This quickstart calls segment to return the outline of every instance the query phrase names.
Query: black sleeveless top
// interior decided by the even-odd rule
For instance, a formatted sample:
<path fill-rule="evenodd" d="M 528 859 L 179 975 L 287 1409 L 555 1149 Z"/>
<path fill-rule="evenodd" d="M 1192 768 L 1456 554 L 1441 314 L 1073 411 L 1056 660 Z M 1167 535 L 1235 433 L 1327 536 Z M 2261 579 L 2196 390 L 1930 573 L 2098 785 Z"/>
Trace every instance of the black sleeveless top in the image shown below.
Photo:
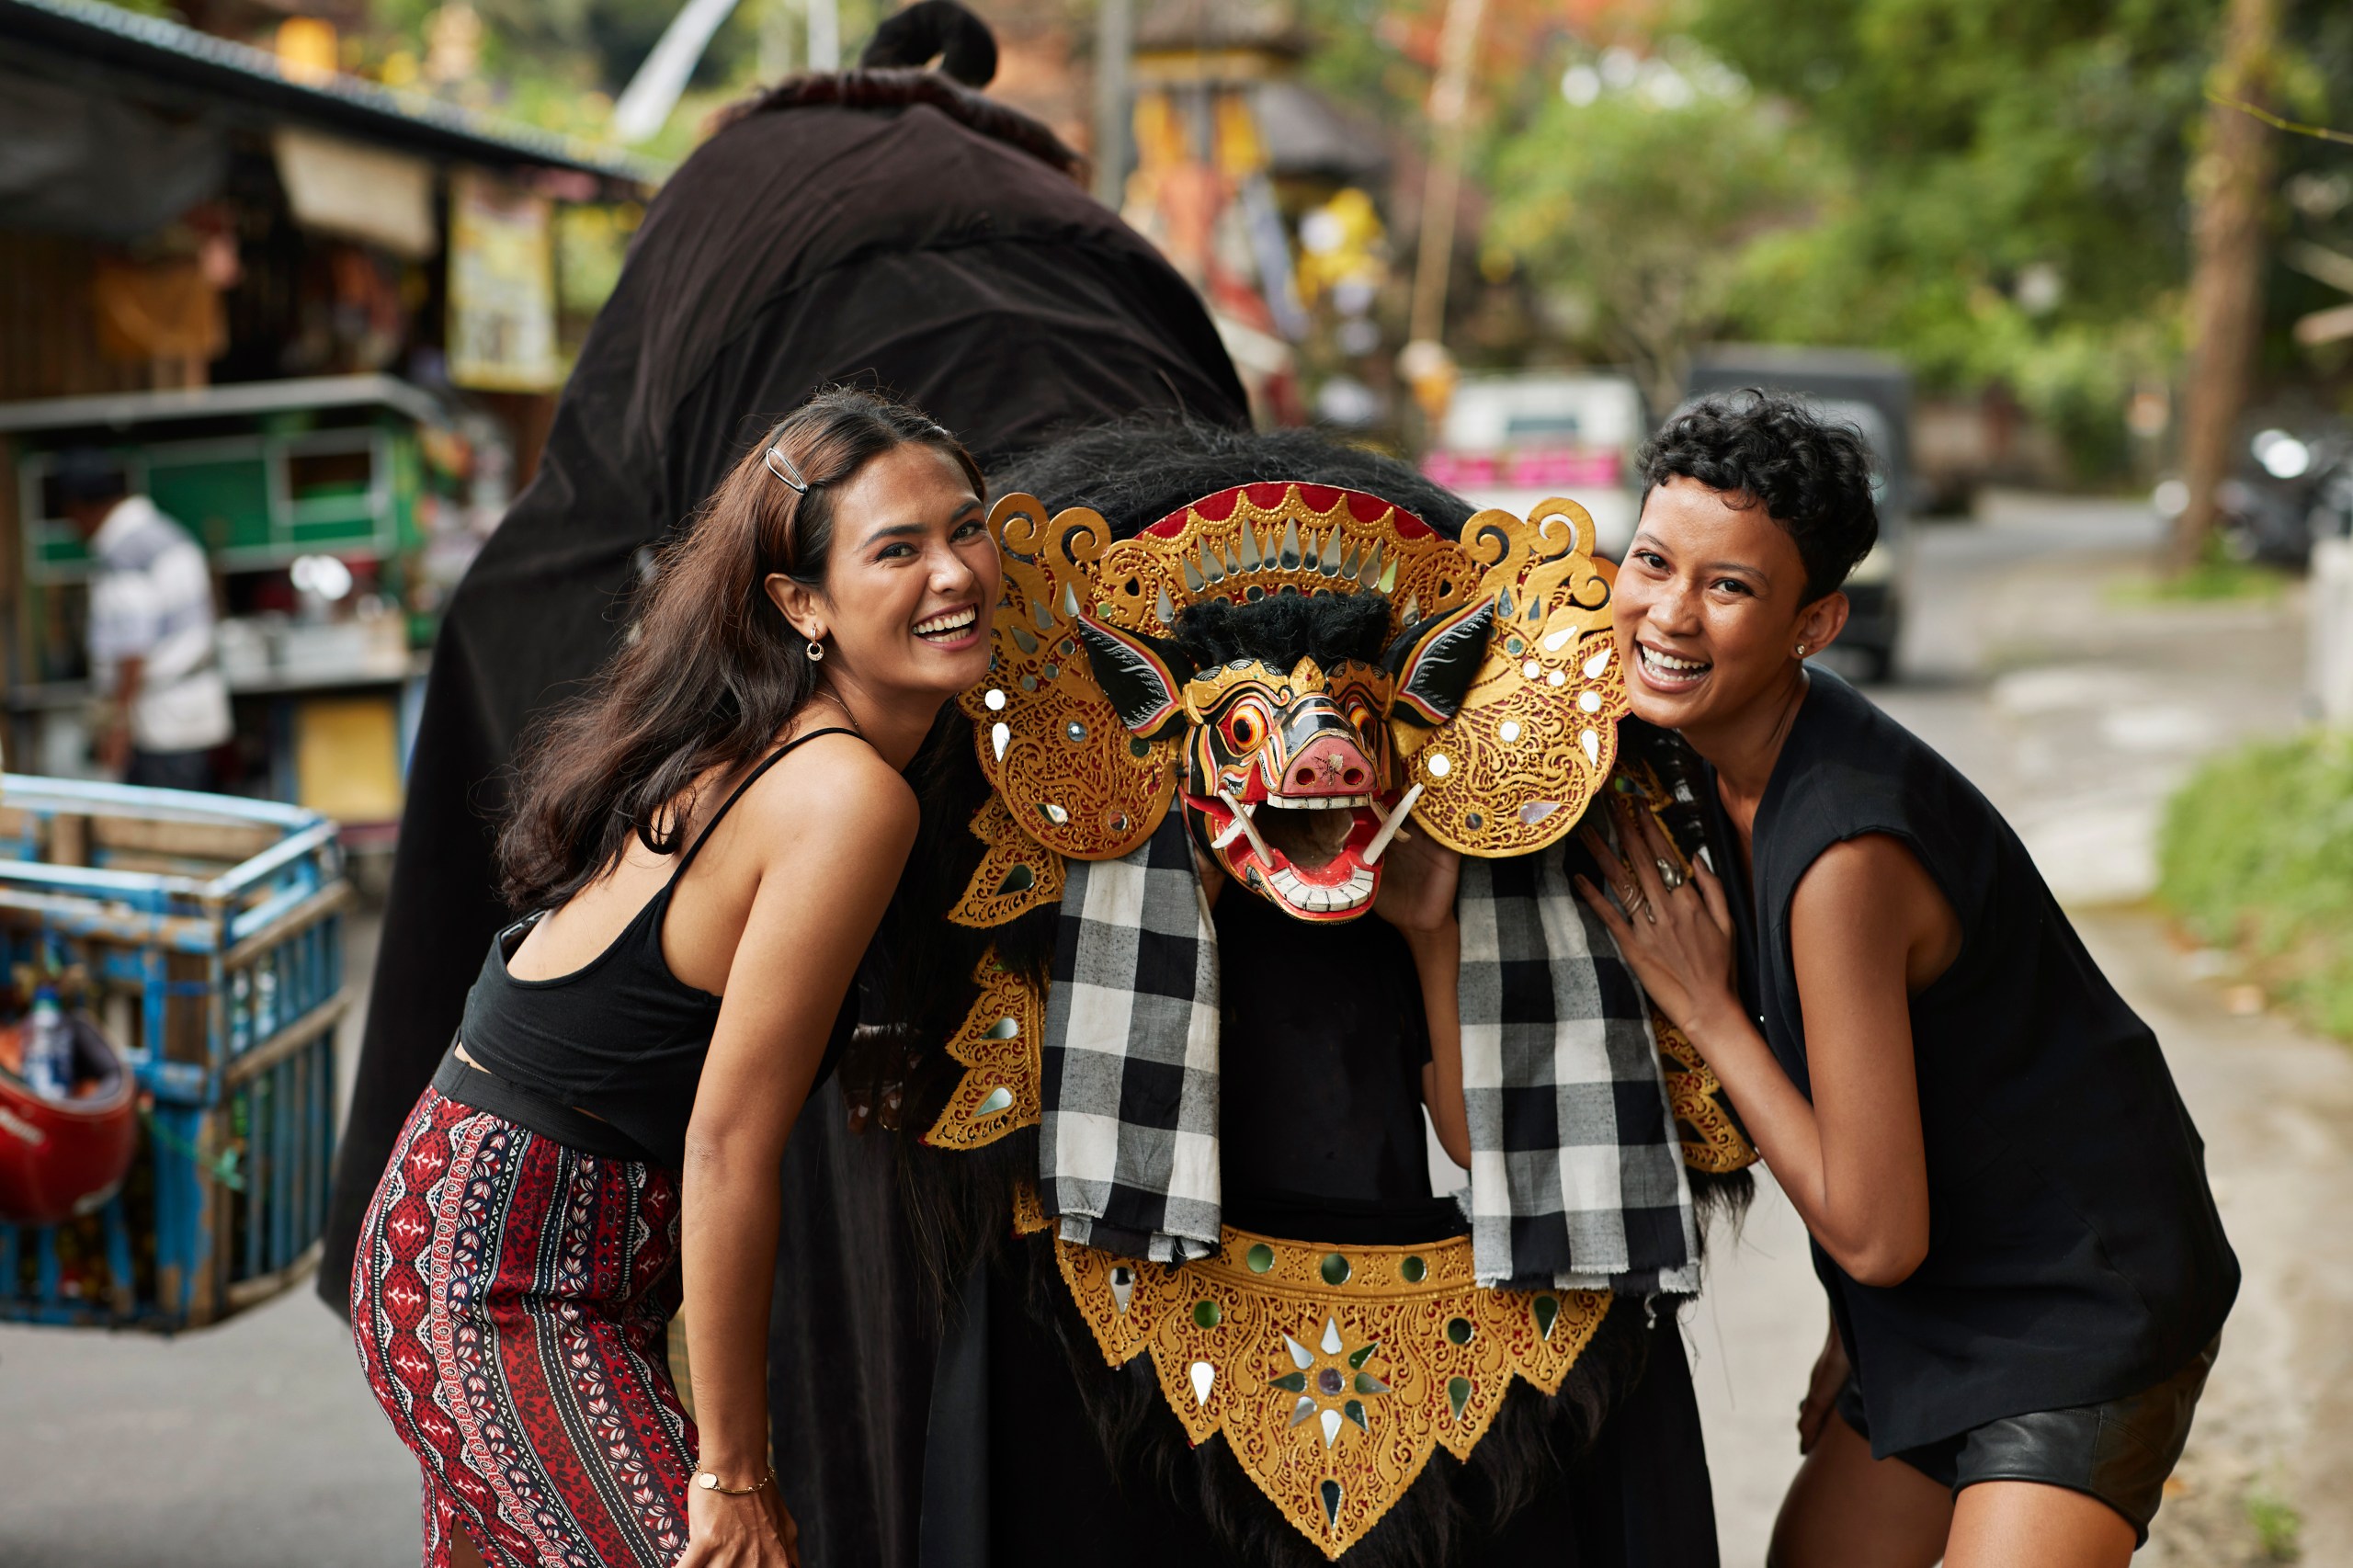
<path fill-rule="evenodd" d="M 1740 929 L 1744 998 L 1783 1069 L 1812 1097 L 1789 922 L 1792 895 L 1807 869 L 1830 846 L 1868 834 L 1889 834 L 1909 846 L 1956 911 L 1963 936 L 1959 957 L 1909 1007 L 1932 1209 L 1929 1249 L 1917 1272 L 1893 1288 L 1859 1285 L 1817 1245 L 1813 1256 L 1856 1368 L 1877 1457 L 1938 1440 L 2005 1416 L 2096 1403 L 2143 1391 L 2180 1371 L 2220 1330 L 2240 1279 L 2206 1181 L 2202 1147 L 2153 1035 L 2096 968 L 2013 830 L 1960 772 L 1845 683 L 1815 670 L 1770 779 L 1754 824 L 1754 898 L 1733 854 L 1718 857 Z M 1734 843 L 1711 790 L 1719 843 Z"/>
<path fill-rule="evenodd" d="M 568 974 L 547 980 L 520 980 L 507 971 L 507 959 L 546 910 L 510 926 L 494 938 L 467 1000 L 460 1039 L 480 1073 L 468 1073 L 455 1061 L 435 1082 L 447 1094 L 586 1152 L 642 1157 L 676 1171 L 683 1163 L 686 1131 L 722 998 L 685 984 L 674 976 L 661 949 L 664 922 L 675 890 L 722 819 L 767 770 L 800 745 L 823 735 L 853 733 L 833 726 L 801 734 L 765 758 L 723 801 L 685 852 L 671 877 L 598 956 Z M 855 1007 L 846 1002 L 833 1029 L 817 1079 L 821 1083 L 848 1038 Z"/>

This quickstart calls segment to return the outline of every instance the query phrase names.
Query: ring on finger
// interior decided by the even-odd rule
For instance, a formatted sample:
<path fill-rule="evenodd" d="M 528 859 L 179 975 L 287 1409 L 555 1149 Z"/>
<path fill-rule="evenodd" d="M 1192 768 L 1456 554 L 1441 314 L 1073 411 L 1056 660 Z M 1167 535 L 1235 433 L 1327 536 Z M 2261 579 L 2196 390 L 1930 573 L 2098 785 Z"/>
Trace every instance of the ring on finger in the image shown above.
<path fill-rule="evenodd" d="M 1672 892 L 1683 886 L 1688 880 L 1684 872 L 1665 857 L 1658 857 L 1654 860 L 1662 882 L 1666 891 Z"/>

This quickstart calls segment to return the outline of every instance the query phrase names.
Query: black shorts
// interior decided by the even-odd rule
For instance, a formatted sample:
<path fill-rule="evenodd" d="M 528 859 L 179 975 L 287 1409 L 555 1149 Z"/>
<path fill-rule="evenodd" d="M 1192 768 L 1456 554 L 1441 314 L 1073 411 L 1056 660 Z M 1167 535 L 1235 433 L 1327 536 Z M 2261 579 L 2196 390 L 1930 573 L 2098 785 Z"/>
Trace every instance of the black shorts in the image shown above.
<path fill-rule="evenodd" d="M 2063 1487 L 2097 1497 L 2128 1519 L 2143 1545 L 2162 1498 L 2163 1484 L 2182 1455 L 2200 1396 L 2219 1347 L 2219 1336 L 2177 1375 L 2142 1392 L 2096 1404 L 2020 1415 L 1995 1420 L 1945 1439 L 1893 1454 L 1954 1493 L 1972 1483 L 1999 1480 L 2028 1481 Z M 1851 1375 L 1836 1398 L 1836 1412 L 1859 1435 L 1869 1437 L 1859 1386 Z"/>

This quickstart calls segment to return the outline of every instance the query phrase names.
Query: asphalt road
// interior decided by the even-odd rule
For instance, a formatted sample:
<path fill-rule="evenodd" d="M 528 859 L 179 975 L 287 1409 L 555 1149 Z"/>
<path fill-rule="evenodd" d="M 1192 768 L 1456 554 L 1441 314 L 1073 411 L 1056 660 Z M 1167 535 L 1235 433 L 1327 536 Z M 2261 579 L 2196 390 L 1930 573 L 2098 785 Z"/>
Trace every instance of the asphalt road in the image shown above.
<path fill-rule="evenodd" d="M 2107 585 L 2146 551 L 2154 525 L 2131 509 L 2023 499 L 1997 502 L 1984 523 L 1923 529 L 1902 679 L 1874 695 L 1965 769 L 2018 824 L 2104 966 L 2156 1027 L 2210 1146 L 2210 1166 L 2249 1278 L 2187 1460 L 2144 1562 L 2221 1565 L 2263 1562 L 2257 1520 L 2301 1519 L 2306 1562 L 2353 1562 L 2353 1499 L 2344 1494 L 2353 1397 L 2353 1238 L 2313 1218 L 2317 1195 L 2343 1196 L 2353 1170 L 2353 1056 L 2271 1018 L 2229 1013 L 2217 960 L 2175 949 L 2156 919 L 2130 906 L 2149 882 L 2148 836 L 2158 803 L 2199 754 L 2245 736 L 2297 722 L 2295 608 L 2120 608 Z M 304 1290 L 216 1329 L 175 1339 L 0 1326 L 0 1568 L 372 1568 L 413 1561 L 417 1537 L 415 1469 L 366 1392 L 342 1325 Z M 1824 1321 L 1794 1215 L 1768 1185 L 1739 1238 L 1717 1237 L 1710 1295 L 1685 1323 L 1706 1420 L 1727 1568 L 1759 1564 L 1774 1508 L 1796 1460 L 1791 1418 Z"/>

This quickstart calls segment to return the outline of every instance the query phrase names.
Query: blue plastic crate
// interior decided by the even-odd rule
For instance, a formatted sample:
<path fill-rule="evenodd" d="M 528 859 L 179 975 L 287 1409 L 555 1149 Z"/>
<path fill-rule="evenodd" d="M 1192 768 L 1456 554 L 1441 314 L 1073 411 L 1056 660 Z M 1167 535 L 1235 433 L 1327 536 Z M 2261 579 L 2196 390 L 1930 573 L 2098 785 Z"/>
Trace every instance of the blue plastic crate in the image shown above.
<path fill-rule="evenodd" d="M 79 963 L 90 977 L 97 1018 L 131 1064 L 144 1093 L 140 1156 L 121 1193 L 94 1214 L 53 1227 L 0 1227 L 0 1319 L 176 1329 L 210 1324 L 286 1290 L 313 1267 L 324 1219 L 335 1131 L 336 1029 L 350 1000 L 343 983 L 342 913 L 350 897 L 334 822 L 298 808 L 241 798 L 0 774 L 0 961 Z"/>

